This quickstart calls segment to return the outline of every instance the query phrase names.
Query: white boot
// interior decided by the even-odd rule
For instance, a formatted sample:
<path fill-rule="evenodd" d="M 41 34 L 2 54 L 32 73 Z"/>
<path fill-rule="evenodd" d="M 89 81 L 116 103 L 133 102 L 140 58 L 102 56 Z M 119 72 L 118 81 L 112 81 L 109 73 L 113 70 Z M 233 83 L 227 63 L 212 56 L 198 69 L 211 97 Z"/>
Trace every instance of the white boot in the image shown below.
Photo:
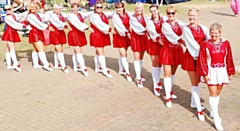
<path fill-rule="evenodd" d="M 103 72 L 103 71 L 100 66 L 99 60 L 99 56 L 97 55 L 96 54 L 94 58 L 95 68 L 95 72 Z"/>
<path fill-rule="evenodd" d="M 173 107 L 172 106 L 172 100 L 170 92 L 171 92 L 171 78 L 164 78 L 164 83 L 166 98 L 165 97 L 166 106 L 169 108 Z"/>
<path fill-rule="evenodd" d="M 177 97 L 172 90 L 174 84 L 175 76 L 176 75 L 172 75 L 171 78 L 171 98 L 173 99 L 177 99 Z"/>
<path fill-rule="evenodd" d="M 82 71 L 81 69 L 82 73 L 86 76 L 89 76 L 89 74 L 85 65 L 85 60 L 84 62 L 83 54 L 77 54 L 77 59 L 79 64 L 80 64 Z"/>
<path fill-rule="evenodd" d="M 156 96 L 160 96 L 160 88 L 158 86 L 158 80 L 159 82 L 158 77 L 158 67 L 152 67 L 152 73 L 153 87 L 154 93 Z"/>
<path fill-rule="evenodd" d="M 54 68 L 59 69 L 61 69 L 62 68 L 59 62 L 58 55 L 58 54 L 55 50 L 54 55 Z"/>
<path fill-rule="evenodd" d="M 106 77 L 110 78 L 114 77 L 109 73 L 111 72 L 107 69 L 106 64 L 105 56 L 99 56 L 99 62 L 102 67 L 103 71 L 103 73 Z"/>
<path fill-rule="evenodd" d="M 162 89 L 162 85 L 163 87 L 162 82 L 160 82 L 160 80 L 162 69 L 161 67 L 158 67 L 158 74 L 157 79 L 158 83 L 157 81 L 158 85 L 158 88 Z"/>
<path fill-rule="evenodd" d="M 75 52 L 72 56 L 73 68 L 73 69 L 75 72 L 80 71 L 79 67 L 78 66 L 77 57 L 76 59 L 76 55 Z"/>
<path fill-rule="evenodd" d="M 11 57 L 9 52 L 6 52 L 5 58 L 6 60 L 7 69 L 14 69 L 14 68 L 11 63 Z"/>
<path fill-rule="evenodd" d="M 140 60 L 140 75 L 141 73 L 143 64 L 143 60 Z M 146 80 L 141 74 L 141 78 L 144 83 Z"/>
<path fill-rule="evenodd" d="M 140 88 L 144 87 L 143 86 L 141 75 L 141 70 L 140 61 L 134 61 L 134 69 L 136 74 L 137 86 Z"/>
<path fill-rule="evenodd" d="M 118 59 L 119 71 L 120 76 L 121 75 L 125 75 L 126 72 L 125 71 L 123 67 L 122 57 L 120 55 Z"/>
<path fill-rule="evenodd" d="M 48 71 L 52 71 L 52 69 L 51 69 L 49 64 L 47 60 L 45 52 L 38 52 L 38 55 L 44 66 L 42 67 L 44 68 Z"/>
<path fill-rule="evenodd" d="M 38 57 L 38 53 L 34 51 L 32 53 L 32 57 L 33 67 L 36 68 L 41 68 L 43 67 L 39 64 Z"/>
<path fill-rule="evenodd" d="M 201 105 L 200 101 L 200 97 L 197 95 L 200 93 L 198 93 L 200 89 L 199 88 L 201 87 L 197 86 L 192 86 L 191 88 L 193 99 L 194 100 L 197 107 L 197 114 L 200 121 L 205 121 L 205 119 Z"/>
<path fill-rule="evenodd" d="M 128 81 L 132 81 L 132 78 L 129 71 L 129 64 L 127 58 L 128 57 L 121 57 L 121 60 L 123 64 L 123 66 L 125 70 L 125 74 Z"/>
<path fill-rule="evenodd" d="M 62 53 L 57 53 L 57 57 L 60 62 L 62 67 L 61 68 L 64 72 L 65 73 L 69 73 L 69 70 L 68 70 L 66 65 L 65 62 L 64 54 Z"/>
<path fill-rule="evenodd" d="M 17 59 L 16 55 L 15 50 L 10 50 L 10 55 L 12 59 L 13 63 L 13 67 L 19 72 L 21 72 L 20 65 L 17 60 Z"/>
<path fill-rule="evenodd" d="M 191 102 L 190 107 L 193 108 L 197 108 L 197 106 L 193 97 L 192 92 L 191 94 Z M 198 96 L 199 100 L 201 100 L 200 97 L 200 91 L 199 91 L 197 92 L 196 92 Z M 202 105 L 201 108 L 203 111 L 205 109 Z M 191 86 L 191 89 L 195 87 L 196 86 Z M 198 87 L 199 89 L 199 86 Z M 200 102 L 201 104 L 201 101 Z"/>
<path fill-rule="evenodd" d="M 209 99 L 209 103 L 211 107 L 213 113 L 214 121 L 215 126 L 217 130 L 222 131 L 223 129 L 221 122 L 221 118 L 219 116 L 218 110 L 219 98 L 215 97 L 211 97 L 210 95 Z"/>

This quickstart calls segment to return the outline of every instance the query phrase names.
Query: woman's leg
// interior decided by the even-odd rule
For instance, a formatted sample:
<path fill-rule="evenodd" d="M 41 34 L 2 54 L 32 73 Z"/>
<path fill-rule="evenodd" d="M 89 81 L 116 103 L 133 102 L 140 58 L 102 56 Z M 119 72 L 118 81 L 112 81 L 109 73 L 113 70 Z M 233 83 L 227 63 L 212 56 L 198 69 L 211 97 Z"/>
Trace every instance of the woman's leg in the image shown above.
<path fill-rule="evenodd" d="M 13 42 L 7 41 L 7 48 L 8 48 L 10 53 L 10 57 L 11 57 L 13 62 L 13 66 L 16 70 L 20 72 L 21 71 L 19 62 L 18 61 L 16 56 L 15 47 L 15 43 Z"/>
<path fill-rule="evenodd" d="M 195 71 L 188 71 L 188 73 L 191 83 L 192 87 L 191 85 L 191 93 L 192 91 L 191 95 L 192 99 L 191 100 L 191 105 L 189 105 L 193 108 L 195 107 L 197 108 L 197 112 L 199 120 L 204 121 L 205 119 L 205 117 L 204 117 L 202 108 L 200 98 L 200 91 L 199 82 L 199 78 Z"/>
<path fill-rule="evenodd" d="M 152 63 L 152 73 L 153 87 L 154 93 L 156 96 L 160 96 L 160 92 L 161 86 L 159 86 L 160 74 L 162 72 L 159 72 L 159 68 L 158 55 L 150 55 L 150 56 Z"/>
<path fill-rule="evenodd" d="M 107 69 L 106 64 L 106 60 L 104 54 L 104 48 L 102 47 L 98 47 L 100 48 L 96 48 L 97 54 L 98 54 L 99 62 L 103 70 L 103 74 L 109 78 L 110 78 L 113 76 L 109 73 L 111 72 Z"/>
<path fill-rule="evenodd" d="M 74 53 L 75 53 L 77 58 L 77 62 L 80 64 L 81 68 L 81 70 L 85 76 L 89 76 L 89 74 L 85 65 L 85 61 L 82 53 L 82 48 L 79 46 L 75 46 L 74 49 Z"/>
<path fill-rule="evenodd" d="M 44 46 L 42 42 L 43 41 L 37 41 L 39 42 L 35 42 L 34 45 L 38 51 L 38 55 L 40 59 L 43 64 L 43 66 L 46 70 L 51 71 L 53 70 L 51 69 L 46 57 L 46 55 L 44 51 Z"/>
<path fill-rule="evenodd" d="M 7 69 L 14 69 L 14 68 L 11 63 L 11 59 L 10 50 L 8 47 L 8 45 L 6 49 L 6 53 L 5 57 L 6 61 Z"/>
<path fill-rule="evenodd" d="M 123 72 L 118 74 L 120 74 L 124 73 L 126 76 L 128 81 L 132 81 L 132 78 L 129 71 L 129 65 L 127 57 L 127 48 L 118 48 L 120 54 L 120 58 L 121 58 L 119 62 L 122 63 L 123 69 L 121 70 L 119 68 L 119 72 Z M 124 69 L 125 72 L 122 71 Z M 121 67 L 120 65 L 119 67 Z"/>
<path fill-rule="evenodd" d="M 172 107 L 172 102 L 171 102 L 172 100 L 170 92 L 171 92 L 171 75 L 172 77 L 171 65 L 163 65 L 164 73 L 164 83 L 166 98 L 165 97 L 166 105 L 169 109 L 170 108 Z"/>
<path fill-rule="evenodd" d="M 60 67 L 65 73 L 69 73 L 69 69 L 68 71 L 67 67 L 65 63 L 65 60 L 63 52 L 62 44 L 58 44 L 60 45 L 55 45 L 55 50 L 57 53 L 57 62 L 59 59 L 60 64 L 61 62 L 61 67 Z M 57 64 L 58 65 L 56 62 L 55 67 L 56 65 Z"/>
<path fill-rule="evenodd" d="M 145 53 L 145 51 L 141 51 L 140 54 L 140 70 L 142 71 L 143 62 L 143 58 Z M 141 74 L 142 81 L 146 81 L 146 80 Z"/>
<path fill-rule="evenodd" d="M 134 67 L 136 75 L 137 84 L 139 88 L 143 87 L 142 79 L 141 74 L 141 56 L 140 58 L 141 54 L 140 52 L 133 52 L 134 58 Z"/>
<path fill-rule="evenodd" d="M 218 85 L 220 86 L 208 86 L 209 91 L 210 95 L 209 99 L 209 103 L 211 110 L 214 120 L 214 122 L 216 129 L 220 130 L 224 130 L 223 129 L 221 122 L 221 119 L 218 112 L 218 106 L 220 98 L 220 93 L 222 89 L 222 85 Z"/>
<path fill-rule="evenodd" d="M 35 45 L 33 44 L 32 58 L 33 66 L 35 68 L 41 68 L 43 67 L 39 64 L 38 57 L 38 51 Z"/>

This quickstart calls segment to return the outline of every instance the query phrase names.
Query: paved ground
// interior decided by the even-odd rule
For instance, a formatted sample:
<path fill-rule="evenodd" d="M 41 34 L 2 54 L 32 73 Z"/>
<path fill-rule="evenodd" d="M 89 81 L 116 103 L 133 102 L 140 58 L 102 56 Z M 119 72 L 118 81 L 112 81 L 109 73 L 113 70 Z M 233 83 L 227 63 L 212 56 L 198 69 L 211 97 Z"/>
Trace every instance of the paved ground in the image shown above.
<path fill-rule="evenodd" d="M 5 62 L 1 59 L 0 68 L 0 83 L 1 87 L 0 104 L 0 131 L 95 131 L 99 130 L 104 131 L 120 131 L 124 130 L 129 131 L 167 131 L 171 130 L 184 131 L 214 131 L 213 120 L 209 117 L 208 92 L 206 85 L 201 84 L 201 96 L 202 104 L 206 107 L 205 111 L 206 121 L 202 122 L 198 120 L 195 114 L 196 110 L 190 108 L 190 83 L 187 74 L 179 68 L 173 88 L 179 99 L 173 101 L 173 108 L 169 109 L 164 106 L 164 89 L 160 97 L 154 96 L 152 92 L 151 69 L 149 55 L 145 55 L 142 73 L 147 79 L 143 89 L 139 89 L 134 82 L 129 82 L 122 76 L 117 74 L 118 70 L 117 62 L 118 54 L 116 50 L 111 47 L 106 47 L 107 65 L 112 72 L 113 78 L 107 78 L 100 74 L 94 72 L 93 58 L 94 54 L 94 49 L 88 46 L 84 48 L 86 63 L 89 69 L 90 77 L 84 77 L 81 73 L 73 72 L 71 59 L 72 49 L 66 47 L 65 52 L 65 57 L 70 69 L 70 74 L 64 74 L 61 70 L 54 69 L 52 73 L 39 69 L 33 69 L 31 65 L 30 51 L 17 50 L 22 69 L 21 73 L 11 70 L 5 69 Z M 223 35 L 231 40 L 236 65 L 240 65 L 240 47 L 239 42 L 240 17 L 236 18 L 230 17 L 232 13 L 228 6 L 201 9 L 200 19 L 200 23 L 208 26 L 214 22 L 220 22 L 223 26 Z M 239 94 L 240 90 L 239 86 L 240 74 L 233 77 L 229 86 L 225 86 L 221 95 L 219 110 L 225 130 L 230 131 L 240 130 L 240 106 L 239 102 L 240 96 Z M 131 51 L 129 51 L 130 68 L 133 76 L 135 76 Z M 50 62 L 53 62 L 53 53 L 49 52 L 47 55 Z M 186 21 L 185 17 L 179 16 L 182 20 Z"/>

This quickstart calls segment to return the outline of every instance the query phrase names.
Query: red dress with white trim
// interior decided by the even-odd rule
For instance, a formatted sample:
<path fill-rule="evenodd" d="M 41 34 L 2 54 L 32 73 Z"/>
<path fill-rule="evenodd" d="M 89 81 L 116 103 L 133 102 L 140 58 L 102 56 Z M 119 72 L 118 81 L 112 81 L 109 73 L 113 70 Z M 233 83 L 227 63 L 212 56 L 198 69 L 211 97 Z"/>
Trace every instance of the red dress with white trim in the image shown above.
<path fill-rule="evenodd" d="M 147 35 L 146 26 L 145 18 L 142 16 L 139 18 L 138 19 L 136 15 L 134 15 L 130 17 L 130 24 L 132 29 L 131 36 L 131 48 L 133 52 L 141 52 L 146 50 L 147 48 L 148 39 Z"/>
<path fill-rule="evenodd" d="M 111 45 L 109 33 L 111 31 L 111 27 L 107 24 L 109 24 L 108 17 L 103 13 L 99 14 L 95 13 L 90 16 L 90 25 L 92 29 L 93 27 L 94 32 L 90 34 L 90 45 L 96 47 L 103 47 Z"/>
<path fill-rule="evenodd" d="M 191 55 L 188 49 L 187 48 L 183 56 L 182 69 L 188 71 L 196 71 L 197 61 L 198 60 L 194 60 L 194 59 Z M 187 28 L 189 28 L 193 37 L 198 44 L 199 45 L 201 45 L 204 41 L 205 39 L 205 35 L 203 30 L 199 24 L 197 28 L 190 27 L 188 24 Z"/>
<path fill-rule="evenodd" d="M 164 22 L 162 30 L 165 37 L 163 37 L 163 41 L 164 43 L 160 51 L 159 58 L 159 63 L 165 65 L 178 65 L 182 64 L 183 50 L 183 49 L 180 43 L 179 43 L 181 40 L 180 36 L 182 35 L 182 30 L 178 22 L 173 23 L 175 24 L 170 24 L 167 20 L 166 22 Z M 164 33 L 167 32 L 164 27 L 167 27 L 168 33 L 169 31 L 171 32 L 170 34 Z M 175 43 L 171 43 L 170 40 L 177 42 Z M 166 36 L 169 35 L 169 38 Z M 174 34 L 174 38 L 173 36 Z"/>
<path fill-rule="evenodd" d="M 130 40 L 127 35 L 128 32 L 129 34 L 130 25 L 129 20 L 130 22 L 130 18 L 128 14 L 126 13 L 124 13 L 123 16 L 116 14 L 113 15 L 112 21 L 114 25 L 115 29 L 117 33 L 113 35 L 113 47 L 116 48 L 126 48 L 130 46 L 131 45 Z"/>
<path fill-rule="evenodd" d="M 53 27 L 54 31 L 50 31 L 50 35 L 49 36 L 50 40 L 50 44 L 57 45 L 62 44 L 66 44 L 67 40 L 66 42 L 66 35 L 64 31 L 64 28 L 67 28 L 67 25 L 64 23 L 65 19 L 62 15 L 61 12 L 58 16 L 55 14 L 54 13 L 50 19 L 50 26 Z M 58 17 L 56 18 L 53 17 Z"/>
<path fill-rule="evenodd" d="M 31 14 L 29 14 L 27 19 L 31 27 L 31 29 L 29 33 L 29 43 L 36 43 L 34 42 L 42 41 L 44 44 L 45 40 L 43 33 L 43 29 L 44 30 L 48 28 L 48 25 L 43 23 L 42 24 L 42 20 L 41 17 L 37 14 L 29 13 Z"/>
<path fill-rule="evenodd" d="M 11 14 L 13 15 L 7 15 L 5 18 L 6 25 L 6 29 L 3 34 L 2 39 L 2 41 L 18 42 L 20 42 L 21 41 L 19 37 L 19 35 L 17 31 L 17 29 L 22 29 L 24 26 L 24 24 L 18 23 L 16 19 L 15 15 Z"/>
<path fill-rule="evenodd" d="M 211 85 L 220 85 L 227 84 L 229 83 L 229 79 L 228 76 L 236 74 L 235 73 L 235 69 L 233 61 L 232 53 L 230 44 L 227 40 L 223 42 L 222 40 L 217 44 L 214 43 L 210 40 L 206 41 L 200 45 L 200 49 L 197 66 L 197 71 L 196 71 L 199 76 L 208 76 L 209 78 L 208 84 Z"/>
<path fill-rule="evenodd" d="M 71 13 L 68 17 L 68 21 L 70 26 L 72 29 L 73 30 L 69 31 L 68 36 L 68 42 L 69 46 L 79 46 L 81 47 L 86 45 L 87 43 L 86 37 L 84 31 L 89 28 L 88 27 L 84 22 L 84 19 L 80 13 L 75 14 Z"/>
<path fill-rule="evenodd" d="M 155 32 L 160 35 L 156 37 L 154 42 L 154 40 L 153 40 L 154 38 L 152 38 L 150 30 L 148 30 L 150 34 L 150 38 L 151 38 L 148 43 L 147 49 L 147 53 L 150 55 L 159 55 L 159 54 L 161 47 L 161 46 L 158 41 L 156 43 L 156 40 L 161 39 L 163 39 L 164 35 L 163 36 L 162 30 L 161 32 L 163 22 L 164 22 L 162 18 L 159 18 L 161 19 L 157 21 L 153 21 L 151 18 L 151 20 L 153 23 L 155 27 L 154 28 L 155 28 Z M 151 27 L 149 28 L 153 28 L 154 27 Z"/>

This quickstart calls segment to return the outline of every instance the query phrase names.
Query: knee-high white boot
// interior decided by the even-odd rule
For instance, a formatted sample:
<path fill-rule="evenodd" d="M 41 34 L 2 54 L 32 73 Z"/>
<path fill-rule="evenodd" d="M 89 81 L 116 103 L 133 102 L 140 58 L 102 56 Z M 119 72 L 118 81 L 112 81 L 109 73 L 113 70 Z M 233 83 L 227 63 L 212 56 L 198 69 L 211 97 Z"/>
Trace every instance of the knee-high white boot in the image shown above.
<path fill-rule="evenodd" d="M 51 69 L 49 64 L 47 60 L 45 52 L 38 52 L 38 55 L 40 59 L 44 66 L 42 67 L 49 71 L 52 71 L 52 69 Z"/>
<path fill-rule="evenodd" d="M 85 65 L 85 60 L 84 62 L 83 54 L 77 54 L 77 58 L 78 62 L 80 65 L 82 69 L 82 71 L 85 76 L 89 76 L 89 74 Z"/>
<path fill-rule="evenodd" d="M 152 65 L 152 73 L 153 87 L 154 93 L 156 96 L 160 96 L 160 88 L 158 86 L 158 80 L 159 82 L 158 78 L 158 74 L 159 72 L 158 71 L 158 67 L 153 67 Z"/>
<path fill-rule="evenodd" d="M 62 67 L 61 68 L 65 73 L 69 73 L 69 70 L 68 70 L 66 65 L 65 62 L 64 54 L 62 53 L 57 53 L 57 57 L 60 62 Z"/>
<path fill-rule="evenodd" d="M 214 121 L 215 126 L 217 130 L 223 130 L 223 129 L 221 122 L 221 118 L 219 116 L 218 110 L 219 98 L 220 100 L 219 96 L 215 97 L 211 97 L 210 95 L 209 99 L 209 103 L 211 107 L 213 113 Z"/>
<path fill-rule="evenodd" d="M 169 109 L 170 108 L 172 107 L 172 103 L 171 92 L 171 78 L 164 78 L 164 85 L 165 89 L 166 99 L 165 97 L 166 105 Z"/>
<path fill-rule="evenodd" d="M 121 57 L 121 60 L 123 64 L 123 68 L 125 69 L 125 74 L 128 81 L 132 81 L 132 78 L 129 71 L 129 64 L 127 58 L 128 57 Z"/>
<path fill-rule="evenodd" d="M 34 51 L 32 51 L 32 55 L 33 67 L 36 68 L 42 68 L 41 64 L 40 66 L 39 64 L 38 57 L 38 53 Z"/>
<path fill-rule="evenodd" d="M 195 102 L 197 109 L 197 114 L 200 121 L 204 121 L 205 119 L 204 114 L 203 116 L 203 111 L 201 106 L 200 97 L 197 95 L 201 93 L 199 93 L 200 91 L 200 87 L 198 86 L 192 86 L 191 88 L 193 99 Z"/>
<path fill-rule="evenodd" d="M 10 52 L 6 52 L 5 57 L 6 61 L 7 69 L 14 69 L 14 68 L 11 63 L 11 59 Z"/>
<path fill-rule="evenodd" d="M 113 76 L 109 73 L 111 72 L 107 69 L 106 65 L 106 61 L 105 56 L 99 56 L 98 59 L 99 57 L 99 62 L 102 67 L 103 71 L 103 74 L 109 78 L 110 78 Z"/>

